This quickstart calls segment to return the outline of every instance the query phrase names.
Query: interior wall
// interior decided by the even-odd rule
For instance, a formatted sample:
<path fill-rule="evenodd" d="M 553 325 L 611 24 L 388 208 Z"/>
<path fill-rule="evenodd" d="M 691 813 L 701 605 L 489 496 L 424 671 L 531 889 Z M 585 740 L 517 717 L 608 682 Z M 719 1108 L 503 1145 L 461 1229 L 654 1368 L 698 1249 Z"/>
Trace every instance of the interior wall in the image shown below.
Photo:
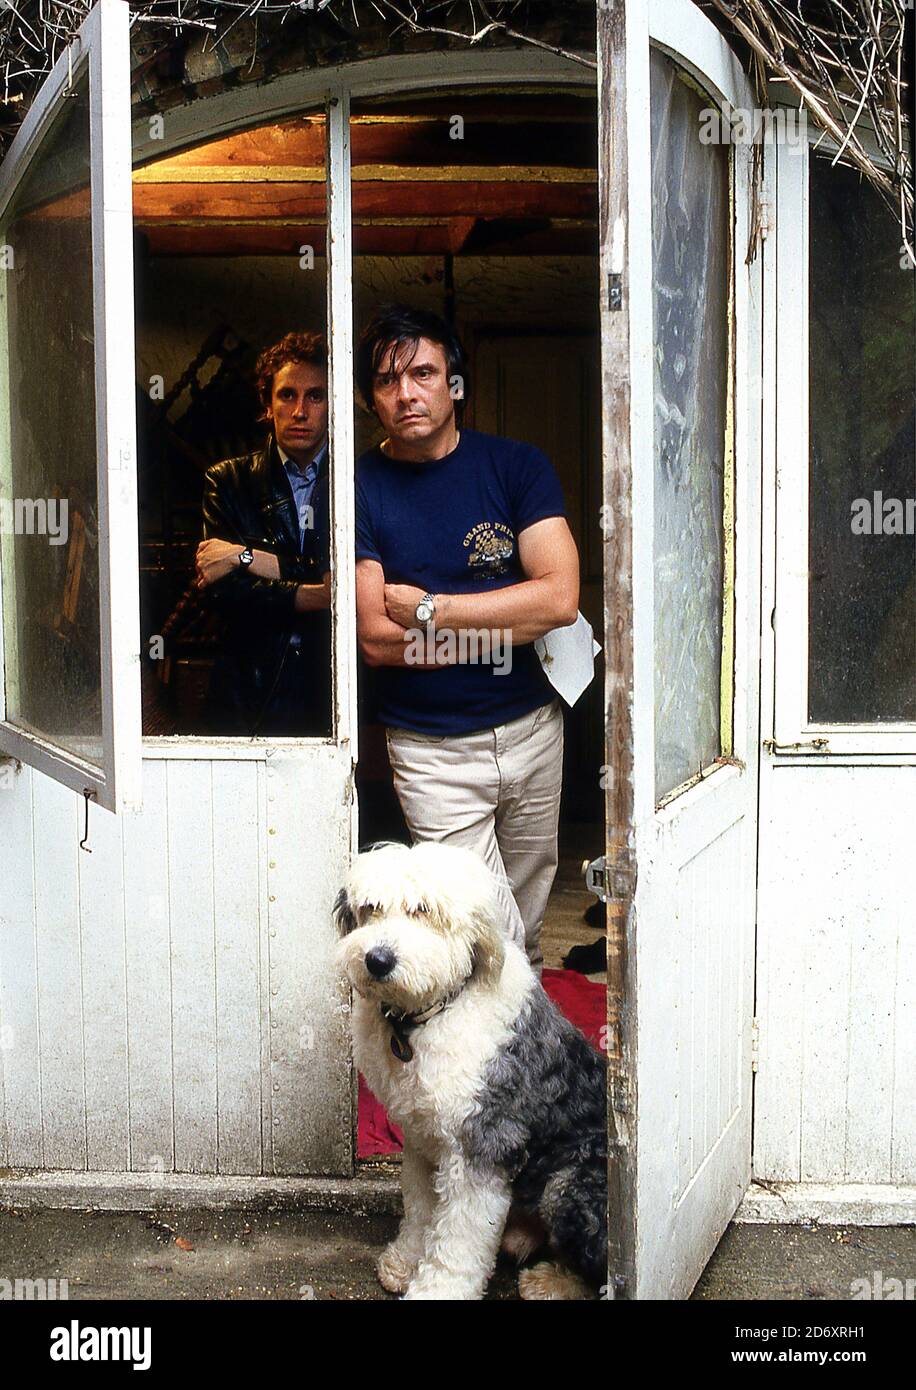
<path fill-rule="evenodd" d="M 142 271 L 137 333 L 138 380 L 146 387 L 154 374 L 164 377 L 166 389 L 180 376 L 209 333 L 225 323 L 254 348 L 268 345 L 293 328 L 322 326 L 326 320 L 326 261 L 316 256 L 314 270 L 301 270 L 296 257 L 161 257 L 147 262 Z M 585 331 L 596 328 L 597 264 L 592 257 L 489 257 L 457 258 L 453 266 L 458 328 L 465 332 L 483 324 L 539 326 L 554 320 L 561 305 L 565 324 Z M 354 262 L 354 301 L 357 307 L 357 326 L 375 304 L 398 299 L 443 313 L 446 291 L 443 257 L 357 257 Z"/>

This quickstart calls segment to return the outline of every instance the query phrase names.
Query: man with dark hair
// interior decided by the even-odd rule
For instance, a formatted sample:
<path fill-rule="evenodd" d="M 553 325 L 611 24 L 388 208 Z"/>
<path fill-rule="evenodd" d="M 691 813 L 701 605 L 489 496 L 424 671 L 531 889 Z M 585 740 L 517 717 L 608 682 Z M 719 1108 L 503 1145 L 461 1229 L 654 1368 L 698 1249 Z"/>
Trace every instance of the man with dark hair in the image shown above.
<path fill-rule="evenodd" d="M 197 582 L 201 588 L 212 586 L 212 599 L 227 621 L 226 641 L 214 668 L 207 708 L 208 722 L 214 733 L 289 736 L 326 735 L 330 732 L 330 603 L 327 417 L 327 344 L 321 334 L 291 332 L 260 355 L 255 368 L 256 385 L 271 436 L 262 450 L 215 464 L 207 471 L 203 504 L 204 538 L 197 551 Z"/>
<path fill-rule="evenodd" d="M 356 362 L 356 382 L 365 402 L 371 410 L 375 410 L 374 399 L 375 376 L 382 356 L 396 345 L 411 344 L 415 349 L 421 337 L 439 346 L 444 354 L 446 375 L 449 394 L 455 414 L 456 428 L 461 426 L 465 402 L 470 392 L 470 385 L 467 359 L 461 340 L 452 326 L 432 312 L 394 304 L 381 307 L 366 328 L 357 347 Z"/>
<path fill-rule="evenodd" d="M 435 315 L 397 304 L 380 310 L 362 335 L 357 357 L 357 382 L 388 436 L 358 461 L 356 491 L 358 637 L 367 664 L 377 668 L 378 712 L 386 731 L 395 787 L 413 840 L 441 840 L 474 848 L 512 891 L 503 891 L 508 930 L 538 971 L 542 964 L 539 935 L 556 864 L 564 730 L 559 705 L 532 644 L 546 633 L 577 621 L 578 555 L 565 518 L 561 486 L 546 456 L 535 447 L 461 428 L 455 410 L 468 391 L 464 351 L 454 331 Z"/>

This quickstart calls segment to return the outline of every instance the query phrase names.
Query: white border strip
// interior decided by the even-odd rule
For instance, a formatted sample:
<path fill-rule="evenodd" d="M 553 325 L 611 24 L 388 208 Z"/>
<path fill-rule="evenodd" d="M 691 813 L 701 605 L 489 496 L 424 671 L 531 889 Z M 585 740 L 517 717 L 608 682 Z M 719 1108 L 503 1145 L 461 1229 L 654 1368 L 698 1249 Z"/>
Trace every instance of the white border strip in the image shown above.
<path fill-rule="evenodd" d="M 287 1209 L 300 1208 L 396 1213 L 401 1210 L 400 1183 L 396 1166 L 387 1164 L 352 1178 L 317 1178 L 150 1173 L 51 1171 L 0 1177 L 0 1204 L 20 1209 L 89 1209 L 112 1211 L 141 1211 L 155 1209 L 205 1207 L 209 1210 L 241 1207 L 255 1211 L 265 1202 Z"/>
<path fill-rule="evenodd" d="M 767 1184 L 752 1183 L 734 1217 L 735 1222 L 769 1224 L 800 1224 L 814 1222 L 825 1225 L 894 1226 L 916 1224 L 916 1186 L 881 1184 L 800 1184 L 786 1182 Z"/>

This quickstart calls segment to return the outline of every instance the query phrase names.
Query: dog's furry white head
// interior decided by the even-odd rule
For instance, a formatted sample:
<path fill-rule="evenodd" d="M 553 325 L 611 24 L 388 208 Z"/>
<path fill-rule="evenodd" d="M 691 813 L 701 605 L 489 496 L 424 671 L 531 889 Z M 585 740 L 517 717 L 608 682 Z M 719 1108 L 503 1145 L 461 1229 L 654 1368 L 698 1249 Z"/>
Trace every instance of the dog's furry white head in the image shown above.
<path fill-rule="evenodd" d="M 505 934 L 499 923 L 494 877 L 475 852 L 430 841 L 410 846 L 389 843 L 357 855 L 335 903 L 335 920 L 347 934 L 336 950 L 336 960 L 360 995 L 407 1012 L 419 1011 L 460 988 L 472 975 L 484 985 L 493 986 L 501 974 L 505 952 Z"/>

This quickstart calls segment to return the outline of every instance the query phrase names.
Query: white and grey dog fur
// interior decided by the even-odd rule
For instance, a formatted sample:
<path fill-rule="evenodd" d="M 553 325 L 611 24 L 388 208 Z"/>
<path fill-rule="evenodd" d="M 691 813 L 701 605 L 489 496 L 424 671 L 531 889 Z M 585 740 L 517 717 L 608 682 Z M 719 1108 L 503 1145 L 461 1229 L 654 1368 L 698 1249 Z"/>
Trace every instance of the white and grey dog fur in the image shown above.
<path fill-rule="evenodd" d="M 521 1297 L 539 1299 L 596 1297 L 607 1269 L 606 1061 L 548 999 L 523 952 L 508 939 L 496 905 L 494 880 L 483 861 L 471 851 L 425 841 L 414 846 L 384 845 L 357 856 L 335 904 L 336 921 L 346 933 L 336 955 L 355 992 L 352 1026 L 356 1061 L 367 1082 L 404 1134 L 402 1177 L 404 1217 L 396 1239 L 384 1250 L 377 1267 L 382 1286 L 411 1300 L 482 1299 L 502 1241 L 520 1263 L 543 1244 L 549 1258 L 519 1276 Z"/>

